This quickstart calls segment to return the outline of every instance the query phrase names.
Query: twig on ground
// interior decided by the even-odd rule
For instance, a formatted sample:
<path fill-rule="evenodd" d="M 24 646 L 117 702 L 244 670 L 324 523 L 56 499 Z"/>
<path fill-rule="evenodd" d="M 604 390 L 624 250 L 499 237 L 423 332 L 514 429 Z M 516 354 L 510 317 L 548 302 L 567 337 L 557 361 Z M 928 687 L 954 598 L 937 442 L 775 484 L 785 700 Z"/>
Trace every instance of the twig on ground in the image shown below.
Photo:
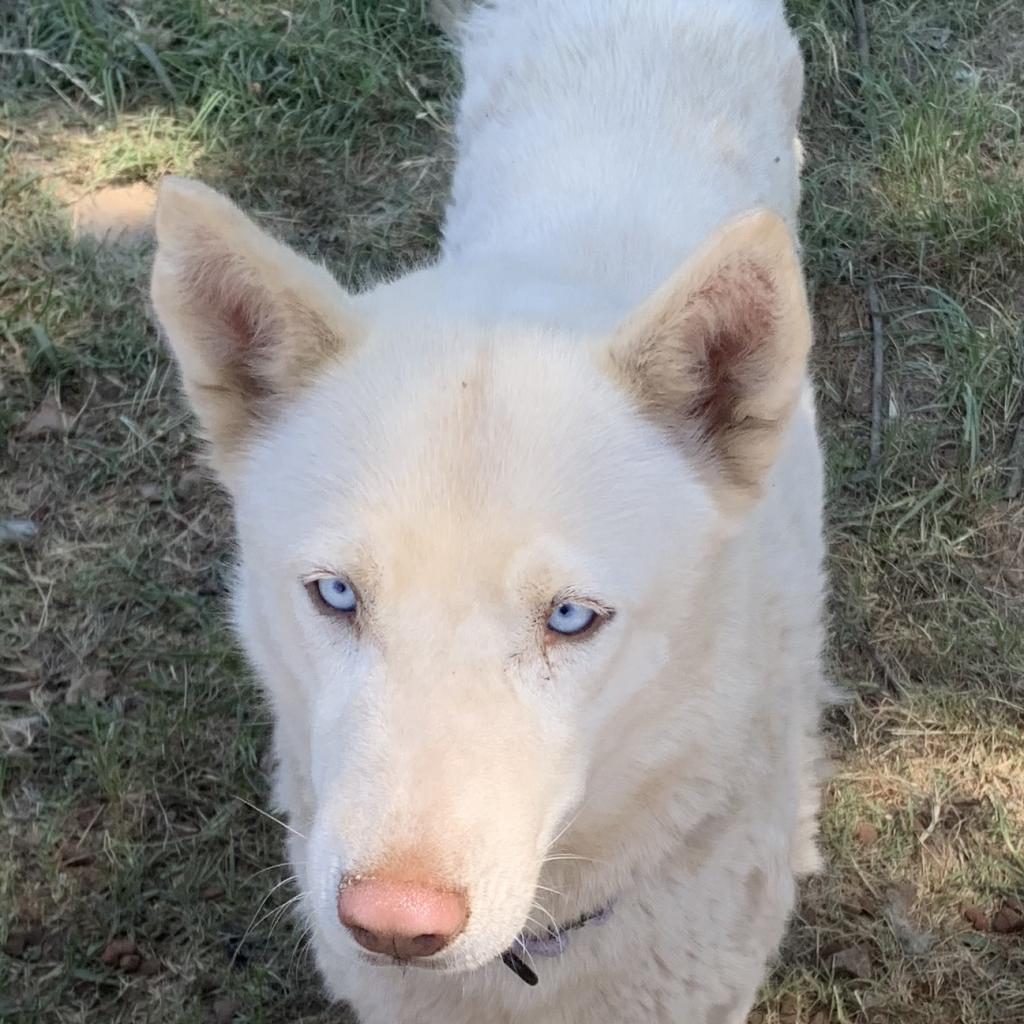
<path fill-rule="evenodd" d="M 854 0 L 854 13 L 858 50 L 862 67 L 862 72 L 866 74 L 869 69 L 870 59 L 870 49 L 865 8 L 863 0 Z"/>
<path fill-rule="evenodd" d="M 1024 413 L 1022 413 L 1010 449 L 1009 459 L 1011 468 L 1009 481 L 1006 494 L 1008 500 L 1016 499 L 1020 495 L 1024 481 Z"/>
<path fill-rule="evenodd" d="M 899 672 L 887 661 L 870 641 L 864 641 L 863 649 L 871 663 L 880 674 L 885 685 L 892 695 L 903 696 L 907 694 L 906 676 L 902 668 Z"/>
<path fill-rule="evenodd" d="M 873 280 L 868 281 L 868 303 L 870 312 L 873 341 L 872 412 L 869 467 L 875 468 L 880 460 L 883 419 L 882 396 L 884 380 L 884 336 L 880 304 L 877 289 Z"/>

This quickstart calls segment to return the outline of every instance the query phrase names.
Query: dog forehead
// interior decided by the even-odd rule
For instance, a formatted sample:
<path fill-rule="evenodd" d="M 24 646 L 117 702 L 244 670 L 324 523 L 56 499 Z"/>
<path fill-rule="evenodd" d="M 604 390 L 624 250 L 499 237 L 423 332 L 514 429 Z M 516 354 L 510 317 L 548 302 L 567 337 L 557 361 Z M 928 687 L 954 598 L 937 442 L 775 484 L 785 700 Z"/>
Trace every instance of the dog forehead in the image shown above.
<path fill-rule="evenodd" d="M 364 359 L 337 368 L 306 394 L 259 451 L 250 478 L 267 528 L 307 538 L 310 558 L 324 560 L 332 550 L 362 549 L 373 561 L 426 579 L 476 572 L 483 579 L 506 582 L 543 565 L 578 573 L 587 559 L 613 569 L 619 555 L 633 558 L 666 529 L 666 508 L 674 521 L 704 514 L 707 496 L 674 447 L 641 420 L 585 351 L 558 340 L 515 337 L 470 346 L 426 340 L 422 347 L 379 345 Z"/>

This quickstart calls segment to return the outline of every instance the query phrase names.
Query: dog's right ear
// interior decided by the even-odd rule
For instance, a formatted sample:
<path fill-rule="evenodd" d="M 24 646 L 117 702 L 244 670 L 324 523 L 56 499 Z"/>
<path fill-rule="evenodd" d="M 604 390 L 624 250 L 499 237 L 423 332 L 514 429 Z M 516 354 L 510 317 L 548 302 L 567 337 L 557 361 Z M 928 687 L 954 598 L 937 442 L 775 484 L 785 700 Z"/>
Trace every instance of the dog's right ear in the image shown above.
<path fill-rule="evenodd" d="M 184 387 L 210 446 L 211 462 L 230 489 L 244 447 L 290 395 L 309 382 L 318 366 L 354 345 L 360 332 L 348 297 L 326 269 L 300 256 L 256 226 L 229 200 L 200 183 L 168 177 L 161 185 L 156 214 L 157 249 L 150 286 L 154 307 L 180 368 Z"/>

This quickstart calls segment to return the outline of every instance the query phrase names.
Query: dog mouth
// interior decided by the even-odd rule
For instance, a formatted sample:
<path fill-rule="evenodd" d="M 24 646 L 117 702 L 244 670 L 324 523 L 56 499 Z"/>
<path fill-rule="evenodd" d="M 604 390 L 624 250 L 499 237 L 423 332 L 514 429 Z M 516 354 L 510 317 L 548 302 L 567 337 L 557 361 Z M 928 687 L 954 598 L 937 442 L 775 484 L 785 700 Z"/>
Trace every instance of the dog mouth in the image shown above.
<path fill-rule="evenodd" d="M 395 955 L 372 953 L 360 951 L 357 955 L 360 962 L 376 967 L 385 967 L 398 968 L 403 970 L 411 968 L 419 970 L 451 973 L 453 968 L 443 957 L 429 958 L 403 957 Z"/>

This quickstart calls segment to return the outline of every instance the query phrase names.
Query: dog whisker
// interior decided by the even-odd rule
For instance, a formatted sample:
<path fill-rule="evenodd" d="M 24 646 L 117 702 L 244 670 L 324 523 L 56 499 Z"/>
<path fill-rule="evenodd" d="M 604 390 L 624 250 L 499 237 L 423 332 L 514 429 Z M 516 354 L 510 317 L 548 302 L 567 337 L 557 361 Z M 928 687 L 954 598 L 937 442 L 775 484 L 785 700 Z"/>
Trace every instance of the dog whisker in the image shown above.
<path fill-rule="evenodd" d="M 257 806 L 243 797 L 235 795 L 235 799 L 241 802 L 258 813 L 281 827 L 297 837 L 305 841 L 307 837 L 282 820 Z"/>
<path fill-rule="evenodd" d="M 535 901 L 532 905 L 532 909 L 534 909 L 545 914 L 550 919 L 552 928 L 551 929 L 555 934 L 559 934 L 561 932 L 561 928 L 557 921 L 554 917 L 548 910 Z"/>
<path fill-rule="evenodd" d="M 564 893 L 559 890 L 538 883 L 535 887 L 538 891 L 546 892 L 554 895 L 564 900 L 566 898 Z"/>
<path fill-rule="evenodd" d="M 598 859 L 572 854 L 553 854 L 544 858 L 543 863 L 548 863 L 560 861 L 576 861 L 594 864 L 606 864 L 607 862 Z"/>
<path fill-rule="evenodd" d="M 249 882 L 263 874 L 283 868 L 291 867 L 304 866 L 306 861 L 292 861 L 290 860 L 265 867 L 256 871 L 245 879 L 246 882 Z"/>
<path fill-rule="evenodd" d="M 257 925 L 257 918 L 261 913 L 263 909 L 276 891 L 286 884 L 297 880 L 297 876 L 291 875 L 280 881 L 271 888 L 265 895 L 257 908 L 236 947 L 231 960 L 232 967 L 234 965 L 239 951 L 245 943 L 248 937 Z"/>

